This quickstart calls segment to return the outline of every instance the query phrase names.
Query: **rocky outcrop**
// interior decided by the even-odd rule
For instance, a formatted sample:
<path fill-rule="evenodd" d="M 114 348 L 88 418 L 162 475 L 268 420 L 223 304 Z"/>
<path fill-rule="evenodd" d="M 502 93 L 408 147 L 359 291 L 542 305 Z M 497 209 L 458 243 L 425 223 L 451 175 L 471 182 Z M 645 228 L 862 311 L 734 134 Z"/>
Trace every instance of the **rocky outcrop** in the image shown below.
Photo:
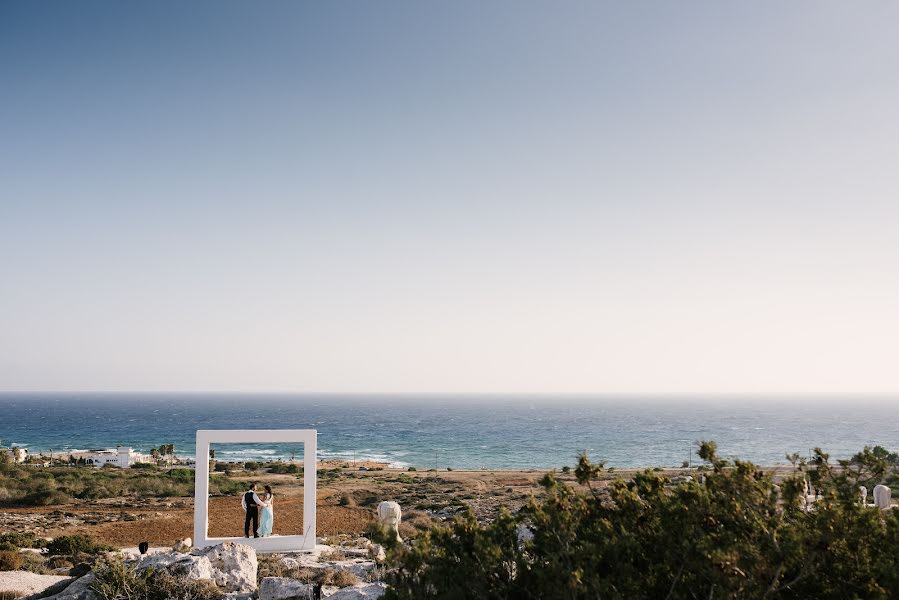
<path fill-rule="evenodd" d="M 152 568 L 157 570 L 164 569 L 175 575 L 194 580 L 204 579 L 209 580 L 215 580 L 216 575 L 213 569 L 212 564 L 208 557 L 177 553 L 161 554 L 148 555 L 140 559 L 136 566 L 138 570 Z"/>
<path fill-rule="evenodd" d="M 226 542 L 222 544 L 205 548 L 197 552 L 194 556 L 206 558 L 211 564 L 213 580 L 222 590 L 232 592 L 250 592 L 256 590 L 257 568 L 257 560 L 256 551 L 252 547 L 232 542 Z"/>
<path fill-rule="evenodd" d="M 260 583 L 258 593 L 258 600 L 295 600 L 312 598 L 313 588 L 312 584 L 302 582 L 298 580 L 284 577 L 264 577 Z"/>
<path fill-rule="evenodd" d="M 90 573 L 72 582 L 62 591 L 46 598 L 45 600 L 97 600 L 97 595 L 88 587 L 94 582 L 94 574 Z"/>
<path fill-rule="evenodd" d="M 382 583 L 370 583 L 341 589 L 333 595 L 328 596 L 328 600 L 373 600 L 382 597 L 386 590 L 386 584 Z"/>

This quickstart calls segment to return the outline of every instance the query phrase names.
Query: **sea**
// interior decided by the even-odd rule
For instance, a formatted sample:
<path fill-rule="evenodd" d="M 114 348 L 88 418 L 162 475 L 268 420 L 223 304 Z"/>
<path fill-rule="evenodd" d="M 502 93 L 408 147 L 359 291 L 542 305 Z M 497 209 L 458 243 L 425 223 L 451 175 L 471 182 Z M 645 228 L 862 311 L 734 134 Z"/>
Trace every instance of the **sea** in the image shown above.
<path fill-rule="evenodd" d="M 721 454 L 769 466 L 788 463 L 785 455 L 795 453 L 806 456 L 818 446 L 835 458 L 847 458 L 865 446 L 881 445 L 893 451 L 899 450 L 899 397 L 719 396 L 453 395 L 424 394 L 388 395 L 184 393 L 16 393 L 0 393 L 0 446 L 25 446 L 30 452 L 59 454 L 127 445 L 142 453 L 163 444 L 173 444 L 179 457 L 193 457 L 197 429 L 317 429 L 319 458 L 353 461 L 383 461 L 395 467 L 474 469 L 556 469 L 575 465 L 580 452 L 616 468 L 696 465 L 698 441 L 715 440 Z M 217 460 L 232 461 L 301 459 L 302 445 L 265 444 L 213 445 Z"/>

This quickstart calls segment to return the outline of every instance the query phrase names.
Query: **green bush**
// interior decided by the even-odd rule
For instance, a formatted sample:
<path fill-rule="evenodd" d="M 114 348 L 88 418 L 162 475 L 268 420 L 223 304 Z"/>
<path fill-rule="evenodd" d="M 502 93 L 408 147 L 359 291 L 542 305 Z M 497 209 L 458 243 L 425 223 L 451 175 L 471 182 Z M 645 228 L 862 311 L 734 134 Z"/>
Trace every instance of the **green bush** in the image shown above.
<path fill-rule="evenodd" d="M 224 595 L 213 582 L 192 580 L 176 577 L 163 570 L 148 569 L 138 572 L 133 568 L 126 565 L 121 558 L 100 561 L 94 571 L 95 579 L 90 587 L 100 600 L 212 600 L 220 598 Z"/>
<path fill-rule="evenodd" d="M 46 547 L 47 541 L 41 538 L 37 538 L 33 534 L 27 533 L 8 532 L 0 534 L 0 543 L 12 545 L 17 549 L 20 548 L 41 548 Z"/>
<path fill-rule="evenodd" d="M 858 482 L 892 477 L 889 459 L 868 449 L 834 466 L 820 449 L 809 465 L 797 459 L 797 472 L 775 485 L 771 477 L 748 462 L 722 460 L 712 442 L 701 444 L 699 455 L 711 466 L 703 480 L 672 485 L 668 477 L 649 469 L 627 481 L 618 479 L 601 488 L 605 469 L 582 456 L 575 471 L 577 485 L 564 484 L 551 473 L 542 480 L 544 494 L 515 515 L 504 512 L 490 524 L 480 525 L 470 513 L 450 524 L 431 528 L 410 546 L 392 545 L 389 558 L 394 568 L 384 600 L 457 599 L 475 597 L 508 599 L 687 598 L 899 598 L 899 576 L 894 549 L 899 547 L 899 510 L 882 511 L 861 506 L 858 500 Z M 804 507 L 803 479 L 808 477 L 822 496 L 810 511 Z M 518 539 L 521 525 L 532 531 L 532 539 Z"/>
<path fill-rule="evenodd" d="M 46 506 L 70 503 L 75 498 L 86 500 L 128 496 L 147 497 L 191 497 L 194 491 L 194 470 L 180 468 L 167 471 L 152 469 L 121 469 L 117 468 L 97 469 L 90 467 L 63 467 L 39 469 L 17 465 L 0 465 L 0 505 Z M 240 490 L 241 484 L 220 476 L 211 486 L 211 493 L 233 493 Z"/>
<path fill-rule="evenodd" d="M 94 555 L 101 553 L 111 551 L 111 547 L 100 543 L 89 536 L 81 534 L 73 534 L 75 535 L 61 536 L 53 540 L 47 544 L 48 553 L 52 555 L 73 556 L 83 553 Z"/>
<path fill-rule="evenodd" d="M 303 469 L 300 465 L 292 463 L 287 464 L 283 463 L 272 463 L 269 467 L 269 471 L 274 474 L 298 474 L 303 473 Z"/>
<path fill-rule="evenodd" d="M 24 562 L 23 556 L 19 551 L 7 550 L 0 550 L 0 571 L 15 571 L 20 569 Z"/>

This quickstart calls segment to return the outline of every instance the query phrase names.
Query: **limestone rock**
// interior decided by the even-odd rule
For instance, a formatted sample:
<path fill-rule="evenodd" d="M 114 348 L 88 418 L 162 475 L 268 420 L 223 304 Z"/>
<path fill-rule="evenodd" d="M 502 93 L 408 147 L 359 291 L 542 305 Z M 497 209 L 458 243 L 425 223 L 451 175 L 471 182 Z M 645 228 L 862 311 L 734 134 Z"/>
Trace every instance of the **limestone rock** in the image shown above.
<path fill-rule="evenodd" d="M 89 573 L 73 582 L 62 591 L 54 595 L 48 597 L 44 600 L 97 600 L 97 595 L 88 587 L 94 582 L 94 573 Z"/>
<path fill-rule="evenodd" d="M 178 542 L 174 545 L 173 550 L 177 552 L 190 552 L 193 546 L 192 539 L 189 537 Z"/>
<path fill-rule="evenodd" d="M 332 595 L 328 596 L 328 600 L 371 600 L 379 598 L 384 595 L 386 588 L 386 583 L 374 583 L 370 584 L 364 584 L 340 589 L 339 591 Z"/>
<path fill-rule="evenodd" d="M 300 599 L 305 600 L 312 597 L 313 585 L 296 579 L 281 577 L 264 577 L 259 585 L 258 600 L 289 600 Z"/>
<path fill-rule="evenodd" d="M 372 544 L 368 550 L 370 558 L 379 563 L 386 561 L 386 554 L 385 550 L 383 546 L 379 544 Z"/>
<path fill-rule="evenodd" d="M 225 591 L 248 592 L 256 590 L 257 568 L 258 566 L 256 552 L 252 547 L 232 542 L 225 542 L 219 545 L 208 547 L 200 551 L 195 555 L 207 558 L 211 564 L 213 575 L 213 579 L 217 585 Z"/>
<path fill-rule="evenodd" d="M 175 575 L 194 580 L 204 579 L 209 580 L 215 580 L 215 574 L 211 562 L 208 557 L 177 553 L 146 555 L 137 563 L 136 568 L 140 570 L 151 568 L 159 570 L 164 569 Z"/>

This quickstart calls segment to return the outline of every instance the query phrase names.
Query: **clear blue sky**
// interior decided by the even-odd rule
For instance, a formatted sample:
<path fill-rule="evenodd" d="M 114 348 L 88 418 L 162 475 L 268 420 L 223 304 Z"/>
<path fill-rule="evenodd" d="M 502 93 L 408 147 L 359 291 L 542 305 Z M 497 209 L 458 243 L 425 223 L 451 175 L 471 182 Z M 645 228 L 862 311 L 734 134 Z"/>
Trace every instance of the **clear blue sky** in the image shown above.
<path fill-rule="evenodd" d="M 886 2 L 197 2 L 6 2 L 0 12 L 0 389 L 576 392 L 897 392 L 899 312 L 899 4 Z"/>

